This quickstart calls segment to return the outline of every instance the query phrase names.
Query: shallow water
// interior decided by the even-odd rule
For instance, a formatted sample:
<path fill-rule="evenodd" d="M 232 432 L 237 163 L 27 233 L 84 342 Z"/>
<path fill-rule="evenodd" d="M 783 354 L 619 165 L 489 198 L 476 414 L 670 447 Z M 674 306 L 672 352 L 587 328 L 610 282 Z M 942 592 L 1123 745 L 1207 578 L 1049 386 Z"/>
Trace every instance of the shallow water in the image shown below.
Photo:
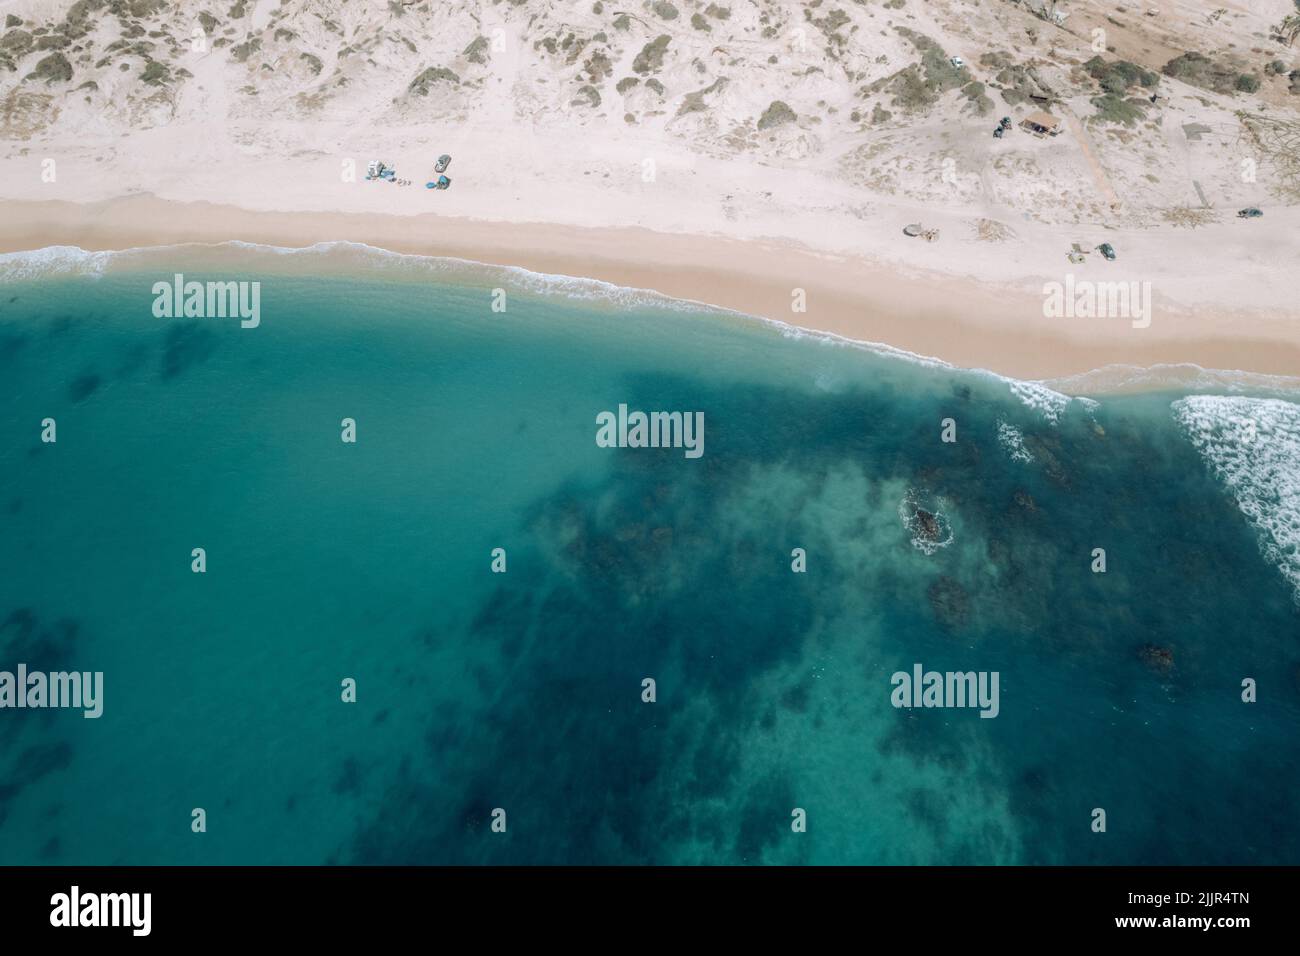
<path fill-rule="evenodd" d="M 90 721 L 74 711 L 0 709 L 0 863 L 1296 863 L 1293 793 L 1300 782 L 1300 618 L 1295 597 L 1300 556 L 1300 405 L 1245 391 L 1217 400 L 1171 392 L 1080 401 L 982 373 L 954 371 L 602 286 L 340 248 L 291 255 L 236 246 L 6 261 L 0 298 L 0 669 L 103 671 L 104 716 Z M 151 286 L 178 271 L 190 279 L 261 279 L 261 321 L 155 318 Z M 704 412 L 705 451 L 597 447 L 596 415 L 623 403 L 634 409 Z M 1000 710 L 894 708 L 890 676 L 918 664 L 933 670 L 999 672 Z M 341 419 L 356 419 L 357 443 L 340 441 Z M 806 549 L 807 573 L 791 572 L 792 548 Z M 42 419 L 57 420 L 57 443 L 41 442 Z M 357 702 L 341 702 L 340 681 L 357 680 Z M 492 549 L 506 549 L 507 573 L 491 572 Z M 1241 701 L 1245 677 L 1258 681 L 1258 703 Z M 916 509 L 935 514 L 939 533 L 928 537 Z M 206 549 L 207 573 L 190 571 L 195 547 Z M 207 832 L 191 832 L 192 809 L 206 810 Z M 1092 573 L 1093 548 L 1106 549 L 1107 572 Z M 1094 807 L 1106 810 L 1106 833 L 1091 832 Z M 806 810 L 807 832 L 791 832 L 793 809 Z M 491 311 L 493 288 L 506 290 L 506 312 Z M 506 833 L 491 831 L 493 809 L 506 810 Z M 645 677 L 656 680 L 656 702 L 641 701 Z M 950 417 L 958 440 L 939 440 Z"/>

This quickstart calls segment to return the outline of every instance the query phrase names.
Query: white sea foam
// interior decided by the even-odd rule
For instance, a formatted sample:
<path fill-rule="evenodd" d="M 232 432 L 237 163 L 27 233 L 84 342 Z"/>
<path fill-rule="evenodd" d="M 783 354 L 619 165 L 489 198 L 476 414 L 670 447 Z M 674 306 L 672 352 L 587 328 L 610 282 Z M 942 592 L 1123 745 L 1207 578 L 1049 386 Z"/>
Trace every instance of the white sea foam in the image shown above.
<path fill-rule="evenodd" d="M 601 280 L 560 274 L 542 273 L 515 266 L 489 264 L 467 259 L 396 252 L 362 243 L 342 240 L 323 241 L 308 247 L 290 248 L 236 240 L 218 245 L 295 257 L 330 256 L 362 263 L 372 268 L 416 270 L 427 273 L 443 274 L 457 272 L 473 274 L 477 277 L 494 277 L 513 290 L 532 294 L 560 296 L 578 301 L 600 302 L 627 308 L 646 307 L 663 308 L 675 311 L 728 311 L 700 302 L 669 297 L 654 290 L 621 286 Z"/>
<path fill-rule="evenodd" d="M 1011 460 L 1028 463 L 1034 461 L 1033 456 L 1025 447 L 1023 434 L 1021 430 L 999 418 L 997 422 L 998 438 L 999 442 L 1008 454 Z"/>
<path fill-rule="evenodd" d="M 1172 402 L 1173 414 L 1215 476 L 1228 487 L 1239 507 L 1259 533 L 1260 549 L 1266 559 L 1277 565 L 1294 590 L 1296 600 L 1300 604 L 1300 405 L 1276 399 L 1230 396 L 1191 396 Z"/>
<path fill-rule="evenodd" d="M 1279 397 L 1290 397 L 1300 390 L 1300 376 L 1274 375 L 1236 370 L 1208 369 L 1189 363 L 1175 364 L 1156 364 L 1149 367 L 1119 364 L 1109 365 L 1080 374 L 1043 381 L 1046 385 L 1067 393 L 1122 393 L 1174 390 L 1185 393 L 1201 391 L 1266 393 Z"/>
<path fill-rule="evenodd" d="M 0 283 L 71 275 L 100 276 L 113 257 L 113 252 L 90 252 L 74 246 L 48 246 L 40 249 L 0 254 Z"/>
<path fill-rule="evenodd" d="M 1075 397 L 1075 401 L 1079 402 L 1084 408 L 1089 415 L 1093 415 L 1098 408 L 1100 408 L 1101 403 L 1097 400 L 1085 397 Z"/>
<path fill-rule="evenodd" d="M 1061 414 L 1073 399 L 1038 382 L 1017 381 L 1008 379 L 1011 392 L 1025 405 L 1039 412 L 1045 420 L 1053 424 L 1057 424 Z"/>

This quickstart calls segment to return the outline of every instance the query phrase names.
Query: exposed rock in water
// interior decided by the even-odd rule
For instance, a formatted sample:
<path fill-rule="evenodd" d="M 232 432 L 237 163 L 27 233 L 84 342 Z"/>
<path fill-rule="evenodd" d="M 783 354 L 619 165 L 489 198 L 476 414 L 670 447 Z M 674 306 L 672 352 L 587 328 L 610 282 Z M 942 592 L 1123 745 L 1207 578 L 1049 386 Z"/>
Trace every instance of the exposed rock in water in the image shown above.
<path fill-rule="evenodd" d="M 1049 478 L 1061 485 L 1068 486 L 1070 482 L 1068 474 L 1055 453 L 1060 448 L 1059 439 L 1048 439 L 1038 435 L 1030 435 L 1025 437 L 1024 444 L 1025 448 L 1034 458 L 1042 463 L 1045 472 Z"/>
<path fill-rule="evenodd" d="M 1142 646 L 1138 652 L 1139 659 L 1150 668 L 1159 674 L 1166 675 L 1172 672 L 1174 668 L 1174 657 L 1172 648 L 1148 644 Z"/>
<path fill-rule="evenodd" d="M 929 541 L 938 541 L 942 533 L 941 526 L 936 515 L 918 507 L 915 511 L 915 516 L 917 523 L 917 533 L 923 539 Z"/>
<path fill-rule="evenodd" d="M 1026 491 L 1017 488 L 1014 494 L 1014 500 L 1017 505 L 1029 512 L 1036 512 L 1038 508 L 1032 496 Z"/>

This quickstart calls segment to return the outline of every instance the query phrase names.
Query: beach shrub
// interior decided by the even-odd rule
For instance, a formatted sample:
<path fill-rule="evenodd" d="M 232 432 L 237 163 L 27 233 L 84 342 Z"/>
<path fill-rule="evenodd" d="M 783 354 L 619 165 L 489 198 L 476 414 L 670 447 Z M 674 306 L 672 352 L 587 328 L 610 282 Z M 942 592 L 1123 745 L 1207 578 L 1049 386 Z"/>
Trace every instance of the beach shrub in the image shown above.
<path fill-rule="evenodd" d="M 1132 126 L 1146 117 L 1145 102 L 1139 99 L 1126 99 L 1113 93 L 1107 92 L 1103 96 L 1092 99 L 1092 104 L 1098 109 L 1095 118 L 1102 122 Z"/>
<path fill-rule="evenodd" d="M 463 54 L 467 57 L 470 62 L 480 64 L 486 64 L 488 57 L 489 42 L 484 36 L 479 35 L 463 50 Z"/>
<path fill-rule="evenodd" d="M 571 102 L 571 106 L 587 106 L 593 108 L 598 107 L 601 102 L 601 97 L 595 87 L 588 84 L 580 87 L 575 98 Z"/>
<path fill-rule="evenodd" d="M 171 80 L 170 71 L 166 65 L 154 60 L 147 62 L 140 78 L 144 83 L 157 86 L 165 84 Z"/>
<path fill-rule="evenodd" d="M 731 15 L 731 7 L 720 7 L 711 2 L 705 9 L 705 14 L 719 20 L 728 20 Z"/>
<path fill-rule="evenodd" d="M 690 21 L 693 28 L 700 31 L 711 32 L 711 27 L 705 17 L 698 12 L 693 14 Z"/>
<path fill-rule="evenodd" d="M 601 83 L 604 79 L 612 74 L 613 64 L 609 57 L 602 51 L 596 51 L 584 64 L 584 68 L 593 83 Z"/>
<path fill-rule="evenodd" d="M 665 87 L 659 80 L 652 78 L 646 81 L 646 87 L 663 97 L 665 91 Z"/>
<path fill-rule="evenodd" d="M 653 12 L 662 19 L 669 20 L 675 19 L 679 16 L 679 12 L 674 5 L 666 0 L 656 0 L 652 5 Z"/>
<path fill-rule="evenodd" d="M 201 26 L 205 33 L 211 34 L 218 24 L 218 20 L 211 14 L 205 11 L 201 11 L 198 15 L 198 19 Z"/>
<path fill-rule="evenodd" d="M 1144 69 L 1128 61 L 1121 61 L 1108 62 L 1099 56 L 1095 56 L 1083 65 L 1091 77 L 1098 81 L 1105 92 L 1121 96 L 1127 93 L 1130 87 L 1136 84 L 1149 88 L 1156 86 L 1159 79 L 1158 74 Z"/>
<path fill-rule="evenodd" d="M 949 90 L 961 87 L 973 79 L 966 68 L 953 66 L 943 48 L 931 38 L 906 28 L 899 27 L 896 31 L 906 38 L 922 54 L 921 67 L 924 72 L 924 83 L 936 96 Z"/>
<path fill-rule="evenodd" d="M 706 112 L 708 108 L 706 97 L 712 94 L 722 91 L 728 84 L 727 77 L 719 77 L 707 87 L 687 94 L 684 99 L 676 115 L 680 116 L 696 112 Z"/>
<path fill-rule="evenodd" d="M 1236 85 L 1236 90 L 1243 92 L 1250 93 L 1257 92 L 1260 86 L 1260 79 L 1256 76 L 1249 74 L 1242 74 L 1237 78 Z"/>
<path fill-rule="evenodd" d="M 63 54 L 57 52 L 49 55 L 39 61 L 28 78 L 31 79 L 44 80 L 47 86 L 56 82 L 67 82 L 72 78 L 73 72 L 71 64 Z"/>
<path fill-rule="evenodd" d="M 922 60 L 874 83 L 865 90 L 870 94 L 886 89 L 893 94 L 892 104 L 912 113 L 922 111 L 934 105 L 944 92 L 963 87 L 972 82 L 973 78 L 966 68 L 953 66 L 941 46 L 929 37 L 906 28 L 898 27 L 897 32 L 908 40 L 921 54 Z"/>
<path fill-rule="evenodd" d="M 662 68 L 667 49 L 671 41 L 671 37 L 667 35 L 659 35 L 656 39 L 646 44 L 633 60 L 632 68 L 635 73 L 642 74 L 653 72 L 657 72 Z"/>
<path fill-rule="evenodd" d="M 797 120 L 797 114 L 784 102 L 778 100 L 772 102 L 759 119 L 757 125 L 759 130 L 764 130 L 782 125 Z"/>
<path fill-rule="evenodd" d="M 20 58 L 32 50 L 35 44 L 35 39 L 30 32 L 22 30 L 9 30 L 0 40 L 0 51 L 14 59 Z"/>
<path fill-rule="evenodd" d="M 1223 94 L 1230 94 L 1236 91 L 1240 73 L 1226 64 L 1217 62 L 1202 54 L 1194 51 L 1189 51 L 1170 61 L 1162 68 L 1162 72 L 1166 75 L 1206 90 Z"/>
<path fill-rule="evenodd" d="M 993 110 L 995 103 L 986 95 L 984 84 L 978 81 L 973 81 L 962 88 L 962 92 L 971 104 L 977 116 L 985 116 Z"/>
<path fill-rule="evenodd" d="M 623 94 L 640 83 L 639 78 L 629 76 L 622 79 L 616 84 L 616 89 L 619 94 Z"/>
<path fill-rule="evenodd" d="M 5 27 L 10 28 L 22 25 L 23 20 L 15 15 L 11 14 L 6 14 Z"/>
<path fill-rule="evenodd" d="M 307 63 L 314 75 L 318 75 L 322 72 L 323 64 L 319 57 L 309 53 L 302 53 L 299 58 Z"/>
<path fill-rule="evenodd" d="M 262 44 L 261 37 L 254 37 L 244 42 L 231 47 L 231 54 L 235 61 L 241 63 L 246 61 L 254 53 L 260 50 Z"/>
<path fill-rule="evenodd" d="M 459 85 L 460 79 L 457 74 L 448 69 L 440 67 L 436 68 L 430 67 L 421 72 L 411 83 L 408 88 L 408 92 L 423 96 L 427 96 L 432 85 L 438 82 L 448 82 Z"/>

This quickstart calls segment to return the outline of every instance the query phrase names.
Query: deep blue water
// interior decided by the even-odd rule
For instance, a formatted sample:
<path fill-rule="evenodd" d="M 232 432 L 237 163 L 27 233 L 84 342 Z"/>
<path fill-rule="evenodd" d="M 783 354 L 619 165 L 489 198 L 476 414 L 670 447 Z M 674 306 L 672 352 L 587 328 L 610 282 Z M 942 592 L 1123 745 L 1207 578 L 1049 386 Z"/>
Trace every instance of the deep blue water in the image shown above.
<path fill-rule="evenodd" d="M 753 321 L 527 277 L 339 250 L 294 256 L 230 247 L 121 256 L 92 276 L 55 269 L 0 282 L 0 669 L 103 671 L 104 716 L 90 721 L 74 710 L 0 710 L 0 863 L 1300 863 L 1294 799 L 1300 779 L 1300 622 L 1293 581 L 1295 404 L 1244 393 L 1223 404 L 1199 398 L 1200 439 L 1178 420 L 1173 392 L 1032 405 L 1005 381 L 788 333 Z M 183 269 L 188 278 L 261 280 L 261 324 L 153 316 L 151 285 Z M 999 672 L 1000 713 L 892 707 L 890 675 L 918 663 L 935 670 Z M 596 415 L 619 407 L 704 412 L 705 453 L 596 446 Z M 1242 410 L 1263 429 L 1251 451 L 1233 442 Z M 918 533 L 917 509 L 937 515 L 937 542 Z M 807 573 L 791 572 L 792 548 L 806 549 Z M 356 419 L 357 442 L 341 442 L 341 419 Z M 507 573 L 492 573 L 492 549 L 506 549 Z M 507 311 L 492 312 L 492 288 L 506 288 Z M 1092 549 L 1106 549 L 1107 572 L 1092 573 Z M 357 681 L 357 702 L 341 701 L 342 679 Z M 206 549 L 207 572 L 190 571 L 195 547 Z M 191 831 L 192 809 L 206 810 L 207 832 Z M 57 421 L 57 442 L 40 440 L 44 418 Z M 1258 702 L 1241 701 L 1246 677 L 1258 682 Z M 1093 808 L 1106 810 L 1106 833 L 1091 831 Z M 791 831 L 793 809 L 806 810 L 807 832 Z M 506 833 L 491 830 L 493 809 L 506 810 Z M 940 441 L 945 418 L 956 421 L 957 441 Z M 645 677 L 656 680 L 657 701 L 642 702 Z"/>

